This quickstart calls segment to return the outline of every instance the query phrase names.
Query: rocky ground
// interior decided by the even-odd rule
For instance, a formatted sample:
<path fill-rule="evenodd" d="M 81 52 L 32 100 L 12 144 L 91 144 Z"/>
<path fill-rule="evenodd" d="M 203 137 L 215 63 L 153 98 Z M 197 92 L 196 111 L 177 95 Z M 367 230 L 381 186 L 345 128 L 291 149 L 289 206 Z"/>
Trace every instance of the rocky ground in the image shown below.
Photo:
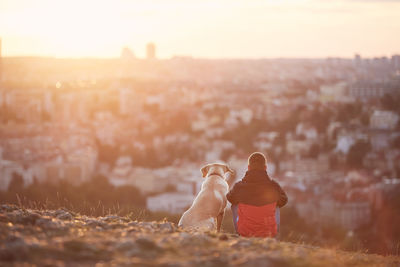
<path fill-rule="evenodd" d="M 194 232 L 187 232 L 176 227 L 172 222 L 143 222 L 133 221 L 126 217 L 112 216 L 94 218 L 80 215 L 64 210 L 45 210 L 45 211 L 22 209 L 9 205 L 0 205 L 0 266 L 25 265 L 35 264 L 41 266 L 107 266 L 111 265 L 122 266 L 228 266 L 360 266 L 400 266 L 400 258 L 338 251 L 276 241 L 276 239 L 242 238 L 235 235 L 211 232 L 202 233 Z"/>

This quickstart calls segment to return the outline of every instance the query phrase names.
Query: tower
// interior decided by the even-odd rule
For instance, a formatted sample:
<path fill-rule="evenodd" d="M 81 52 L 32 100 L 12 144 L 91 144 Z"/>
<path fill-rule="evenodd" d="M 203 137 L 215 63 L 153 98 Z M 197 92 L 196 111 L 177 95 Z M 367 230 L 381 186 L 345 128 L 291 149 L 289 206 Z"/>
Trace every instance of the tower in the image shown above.
<path fill-rule="evenodd" d="M 0 37 L 0 87 L 1 89 L 2 81 L 2 40 Z"/>
<path fill-rule="evenodd" d="M 356 67 L 360 67 L 362 63 L 362 59 L 360 55 L 359 54 L 355 54 L 354 59 L 354 61 L 353 61 Z"/>
<path fill-rule="evenodd" d="M 121 59 L 126 60 L 131 60 L 135 58 L 135 56 L 131 49 L 127 47 L 124 47 L 122 50 L 121 55 Z"/>
<path fill-rule="evenodd" d="M 154 59 L 155 59 L 156 55 L 155 56 L 156 51 L 154 50 L 156 50 L 155 45 L 154 43 L 148 43 L 146 46 L 146 58 L 151 60 Z"/>

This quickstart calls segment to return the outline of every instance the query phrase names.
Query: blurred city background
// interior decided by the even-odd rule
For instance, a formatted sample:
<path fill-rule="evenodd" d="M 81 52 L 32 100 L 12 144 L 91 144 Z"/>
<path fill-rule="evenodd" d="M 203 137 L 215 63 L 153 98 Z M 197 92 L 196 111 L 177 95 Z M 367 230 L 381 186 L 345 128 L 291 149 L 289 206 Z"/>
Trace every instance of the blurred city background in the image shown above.
<path fill-rule="evenodd" d="M 281 239 L 323 246 L 385 254 L 400 254 L 400 54 L 369 56 L 357 54 L 351 57 L 297 57 L 245 59 L 224 59 L 186 56 L 158 57 L 158 44 L 150 41 L 140 49 L 143 56 L 138 57 L 129 46 L 122 47 L 118 58 L 83 58 L 1 55 L 1 49 L 9 46 L 4 38 L 0 45 L 0 203 L 13 203 L 28 208 L 65 208 L 88 215 L 120 214 L 143 220 L 167 219 L 176 222 L 183 211 L 190 206 L 202 183 L 200 168 L 205 164 L 217 161 L 226 162 L 235 172 L 236 179 L 242 179 L 247 167 L 247 158 L 254 150 L 267 154 L 269 174 L 277 180 L 288 194 L 289 204 L 281 210 Z M 229 213 L 225 216 L 224 231 L 234 231 Z"/>

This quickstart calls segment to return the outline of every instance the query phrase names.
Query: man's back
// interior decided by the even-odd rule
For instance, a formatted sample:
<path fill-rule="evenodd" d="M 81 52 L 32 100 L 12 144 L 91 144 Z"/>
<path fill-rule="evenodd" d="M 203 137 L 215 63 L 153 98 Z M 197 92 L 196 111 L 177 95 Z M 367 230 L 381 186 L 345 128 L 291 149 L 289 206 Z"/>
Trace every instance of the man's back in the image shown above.
<path fill-rule="evenodd" d="M 275 236 L 277 232 L 277 227 L 275 215 L 276 206 L 281 207 L 287 203 L 287 196 L 278 183 L 274 181 L 270 178 L 265 170 L 260 170 L 256 169 L 247 171 L 245 176 L 240 182 L 236 183 L 232 189 L 227 195 L 227 199 L 234 205 L 238 205 L 238 214 L 239 218 L 237 222 L 237 229 L 239 234 L 243 236 L 255 236 L 260 237 Z"/>
<path fill-rule="evenodd" d="M 275 215 L 276 203 L 269 204 L 261 206 L 255 206 L 238 203 L 238 216 L 239 218 L 237 228 L 238 226 L 238 232 L 241 236 L 250 237 L 272 237 L 276 236 L 277 232 L 277 225 Z"/>

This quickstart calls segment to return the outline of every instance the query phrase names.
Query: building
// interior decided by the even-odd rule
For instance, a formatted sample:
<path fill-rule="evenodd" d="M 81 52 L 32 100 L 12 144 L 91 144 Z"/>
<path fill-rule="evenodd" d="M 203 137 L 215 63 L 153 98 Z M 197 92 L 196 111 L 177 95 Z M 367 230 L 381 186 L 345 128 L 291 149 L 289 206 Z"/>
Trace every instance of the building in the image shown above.
<path fill-rule="evenodd" d="M 335 150 L 336 152 L 340 152 L 344 154 L 347 154 L 351 147 L 353 145 L 358 141 L 363 141 L 367 142 L 369 141 L 369 137 L 368 133 L 369 132 L 364 129 L 351 127 L 342 127 L 337 129 L 336 146 Z"/>
<path fill-rule="evenodd" d="M 286 145 L 286 149 L 289 154 L 294 155 L 299 155 L 308 153 L 308 152 L 313 144 L 314 144 L 314 141 L 306 139 L 307 140 L 293 140 L 291 139 L 287 141 Z"/>
<path fill-rule="evenodd" d="M 13 174 L 17 174 L 21 175 L 24 170 L 24 168 L 19 164 L 17 162 L 5 160 L 0 159 L 0 178 L 1 176 L 0 183 L 0 191 L 7 191 L 9 185 L 13 177 Z"/>
<path fill-rule="evenodd" d="M 353 62 L 354 60 L 354 64 L 356 67 L 360 67 L 362 64 L 362 60 L 361 55 L 357 54 L 355 54 L 354 58 Z"/>
<path fill-rule="evenodd" d="M 370 169 L 375 171 L 378 170 L 382 171 L 383 170 L 387 170 L 388 168 L 387 163 L 388 163 L 386 159 L 382 153 L 377 153 L 373 151 L 368 153 L 367 153 L 363 159 L 363 166 L 365 166 Z"/>
<path fill-rule="evenodd" d="M 172 193 L 166 193 L 150 197 L 147 198 L 147 203 L 146 205 L 147 209 L 153 212 L 158 211 L 162 211 L 174 214 L 179 214 L 183 212 L 189 208 L 192 203 L 194 199 L 194 195 L 185 193 L 176 192 Z"/>
<path fill-rule="evenodd" d="M 124 47 L 121 52 L 121 59 L 127 61 L 131 60 L 135 58 L 134 54 L 130 48 L 126 47 Z"/>
<path fill-rule="evenodd" d="M 146 46 L 146 57 L 148 60 L 152 60 L 156 58 L 156 48 L 154 43 L 148 43 Z"/>
<path fill-rule="evenodd" d="M 44 179 L 50 182 L 57 183 L 61 181 L 66 181 L 72 184 L 77 185 L 81 183 L 90 179 L 87 169 L 86 165 L 82 163 L 49 163 L 44 166 L 45 170 L 45 174 L 46 178 Z"/>
<path fill-rule="evenodd" d="M 310 124 L 301 122 L 297 124 L 296 129 L 296 135 L 304 135 L 306 139 L 312 140 L 316 140 L 318 138 L 318 134 L 317 129 Z"/>
<path fill-rule="evenodd" d="M 325 224 L 329 223 L 342 226 L 345 230 L 353 230 L 357 229 L 360 225 L 367 224 L 371 219 L 371 210 L 369 202 L 365 201 L 351 202 L 342 203 L 331 199 L 325 199 L 318 202 L 302 202 L 296 204 L 296 208 L 300 216 L 310 221 L 317 223 L 321 223 Z"/>
<path fill-rule="evenodd" d="M 122 164 L 118 167 L 117 171 L 118 175 L 115 175 L 116 173 L 114 169 L 112 173 L 111 172 L 110 183 L 116 186 L 120 186 L 129 185 L 137 187 L 141 192 L 146 194 L 149 193 L 160 192 L 164 191 L 169 184 L 173 183 L 173 180 L 167 179 L 173 175 L 166 169 L 159 169 L 163 172 L 165 172 L 165 176 L 160 175 L 160 173 L 156 170 L 138 167 L 134 168 L 127 162 L 121 162 Z"/>
<path fill-rule="evenodd" d="M 2 41 L 0 37 L 0 87 L 1 89 L 2 75 Z"/>
<path fill-rule="evenodd" d="M 372 130 L 368 132 L 369 137 L 369 141 L 374 151 L 380 151 L 385 150 L 389 148 L 392 140 L 396 135 L 392 134 L 391 131 L 387 130 Z"/>
<path fill-rule="evenodd" d="M 342 203 L 330 200 L 328 200 L 319 202 L 319 215 L 323 221 L 332 223 L 340 225 L 346 229 L 351 230 L 355 230 L 360 226 L 369 222 L 371 218 L 370 206 L 369 202 L 352 202 Z"/>
<path fill-rule="evenodd" d="M 321 85 L 320 88 L 320 101 L 323 102 L 349 102 L 349 98 L 346 96 L 347 84 L 348 83 L 342 82 L 338 82 L 340 83 L 325 85 Z"/>
<path fill-rule="evenodd" d="M 398 90 L 398 84 L 394 83 L 371 82 L 369 81 L 359 81 L 352 84 L 348 89 L 348 95 L 353 98 L 358 100 L 365 101 L 375 98 L 380 98 L 386 95 L 390 95 L 395 94 Z"/>
<path fill-rule="evenodd" d="M 115 166 L 110 174 L 110 179 L 112 184 L 116 186 L 122 185 L 126 184 L 126 181 L 130 175 L 132 171 L 132 161 L 131 157 L 127 156 L 121 156 L 116 160 L 115 165 Z"/>
<path fill-rule="evenodd" d="M 393 55 L 391 58 L 391 63 L 393 67 L 397 70 L 400 70 L 400 55 Z"/>
<path fill-rule="evenodd" d="M 119 108 L 120 114 L 125 115 L 131 114 L 130 115 L 139 113 L 142 107 L 142 104 L 143 100 L 139 95 L 135 94 L 133 89 L 131 88 L 120 88 L 119 91 Z"/>
<path fill-rule="evenodd" d="M 371 116 L 370 119 L 370 127 L 374 129 L 382 129 L 391 130 L 395 129 L 397 125 L 399 120 L 399 116 L 395 113 L 390 111 L 379 110 L 375 110 Z"/>
<path fill-rule="evenodd" d="M 356 140 L 351 136 L 342 135 L 337 137 L 337 141 L 335 150 L 336 152 L 340 152 L 347 155 L 347 154 L 352 146 L 355 144 Z"/>
<path fill-rule="evenodd" d="M 328 155 L 322 154 L 316 159 L 308 158 L 287 160 L 279 162 L 279 170 L 283 173 L 287 172 L 291 172 L 293 176 L 299 179 L 304 178 L 308 180 L 318 179 L 327 177 L 327 174 L 330 170 L 330 163 Z"/>
<path fill-rule="evenodd" d="M 24 186 L 28 186 L 33 183 L 34 179 L 41 176 L 43 172 L 43 167 L 37 164 L 29 167 L 23 166 L 23 164 L 14 161 L 4 160 L 0 158 L 0 191 L 7 191 L 8 187 L 14 176 L 14 175 L 18 175 L 22 177 L 24 184 Z"/>

